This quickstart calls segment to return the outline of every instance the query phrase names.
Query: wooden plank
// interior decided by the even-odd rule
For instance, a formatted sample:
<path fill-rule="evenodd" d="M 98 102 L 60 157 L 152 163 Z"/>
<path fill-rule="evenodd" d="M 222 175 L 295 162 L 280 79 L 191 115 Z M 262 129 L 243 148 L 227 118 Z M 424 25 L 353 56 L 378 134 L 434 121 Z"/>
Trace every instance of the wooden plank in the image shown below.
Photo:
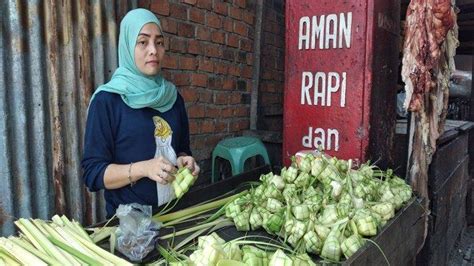
<path fill-rule="evenodd" d="M 423 208 L 418 199 L 413 198 L 393 219 L 389 221 L 379 234 L 373 239 L 380 247 L 388 259 L 391 265 L 407 265 L 416 257 L 416 253 L 423 244 L 424 218 L 425 213 Z M 351 257 L 350 259 L 343 263 L 343 265 L 385 265 L 387 264 L 380 250 L 372 244 L 368 243 Z"/>
<path fill-rule="evenodd" d="M 472 173 L 471 173 L 469 177 L 470 182 L 469 183 L 468 188 L 468 192 L 466 198 L 466 212 L 467 226 L 471 226 L 474 225 L 474 181 Z"/>
<path fill-rule="evenodd" d="M 465 200 L 467 192 L 468 172 L 468 164 L 469 156 L 465 155 L 464 158 L 452 174 L 440 188 L 434 193 L 431 199 L 431 212 L 429 230 L 427 240 L 422 252 L 418 257 L 417 263 L 427 263 L 430 265 L 446 265 L 447 259 L 450 251 L 454 245 L 465 224 Z"/>
<path fill-rule="evenodd" d="M 442 146 L 439 146 L 433 157 L 432 163 L 429 168 L 429 172 L 428 174 L 429 178 L 428 183 L 430 193 L 430 197 L 432 197 L 432 193 L 439 190 L 442 185 L 452 173 L 457 166 L 463 161 L 468 152 L 468 134 L 459 134 L 458 137 Z"/>

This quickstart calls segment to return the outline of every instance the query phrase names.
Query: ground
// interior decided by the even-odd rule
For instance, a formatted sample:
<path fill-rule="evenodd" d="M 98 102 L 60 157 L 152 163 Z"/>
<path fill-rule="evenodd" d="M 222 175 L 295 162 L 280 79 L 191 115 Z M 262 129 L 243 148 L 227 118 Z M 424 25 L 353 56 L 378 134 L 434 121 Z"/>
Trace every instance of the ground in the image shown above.
<path fill-rule="evenodd" d="M 449 256 L 448 265 L 452 266 L 457 265 L 474 265 L 474 225 L 466 228 L 464 232 L 455 245 L 455 246 L 451 251 Z"/>

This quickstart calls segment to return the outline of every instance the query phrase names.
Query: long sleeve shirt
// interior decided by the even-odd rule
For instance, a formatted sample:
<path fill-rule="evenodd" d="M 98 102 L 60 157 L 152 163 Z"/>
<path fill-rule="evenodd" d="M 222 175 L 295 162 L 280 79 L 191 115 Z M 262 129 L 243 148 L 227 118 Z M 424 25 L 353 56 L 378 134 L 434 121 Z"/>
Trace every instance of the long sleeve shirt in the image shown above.
<path fill-rule="evenodd" d="M 105 170 L 109 164 L 129 164 L 135 162 L 152 159 L 155 155 L 156 146 L 155 141 L 155 126 L 153 117 L 158 116 L 164 119 L 172 129 L 172 139 L 171 146 L 177 154 L 184 153 L 191 155 L 189 143 L 189 128 L 188 119 L 183 98 L 179 93 L 176 101 L 171 109 L 163 113 L 151 108 L 132 109 L 123 102 L 120 95 L 103 91 L 97 94 L 89 106 L 84 143 L 84 155 L 81 163 L 83 170 L 83 179 L 90 191 L 98 191 L 105 188 L 104 196 L 106 201 L 107 217 L 113 216 L 117 207 L 121 204 L 136 203 L 155 206 L 157 202 L 157 193 L 156 182 L 146 177 L 142 178 L 133 186 L 128 185 L 117 189 L 106 189 L 104 185 L 104 176 Z"/>

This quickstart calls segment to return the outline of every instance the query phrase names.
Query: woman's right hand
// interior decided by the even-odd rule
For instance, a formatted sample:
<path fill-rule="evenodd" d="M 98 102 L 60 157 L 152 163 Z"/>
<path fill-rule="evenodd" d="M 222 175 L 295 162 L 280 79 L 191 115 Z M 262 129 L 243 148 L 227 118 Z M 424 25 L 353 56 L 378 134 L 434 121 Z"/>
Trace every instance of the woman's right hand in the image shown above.
<path fill-rule="evenodd" d="M 144 161 L 144 167 L 143 171 L 147 177 L 161 184 L 165 185 L 172 182 L 174 180 L 175 176 L 174 176 L 177 170 L 174 165 L 165 158 L 163 156 L 159 156 L 159 157 Z"/>

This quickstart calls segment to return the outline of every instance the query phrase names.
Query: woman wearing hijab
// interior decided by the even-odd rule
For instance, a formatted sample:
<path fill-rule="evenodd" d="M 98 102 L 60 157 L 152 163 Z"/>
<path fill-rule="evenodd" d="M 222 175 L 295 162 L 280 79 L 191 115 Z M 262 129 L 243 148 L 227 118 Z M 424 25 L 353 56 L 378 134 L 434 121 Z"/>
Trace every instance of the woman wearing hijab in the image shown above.
<path fill-rule="evenodd" d="M 161 24 L 153 13 L 144 9 L 136 9 L 127 13 L 120 25 L 119 48 L 119 66 L 108 83 L 98 87 L 91 99 L 86 127 L 82 165 L 84 172 L 83 177 L 86 185 L 92 191 L 105 190 L 106 209 L 108 218 L 113 216 L 117 207 L 121 204 L 136 203 L 155 206 L 162 205 L 175 197 L 170 184 L 174 178 L 176 167 L 188 167 L 194 175 L 198 175 L 200 169 L 191 155 L 189 143 L 189 128 L 187 115 L 183 99 L 172 83 L 164 79 L 159 73 L 165 51 Z"/>

